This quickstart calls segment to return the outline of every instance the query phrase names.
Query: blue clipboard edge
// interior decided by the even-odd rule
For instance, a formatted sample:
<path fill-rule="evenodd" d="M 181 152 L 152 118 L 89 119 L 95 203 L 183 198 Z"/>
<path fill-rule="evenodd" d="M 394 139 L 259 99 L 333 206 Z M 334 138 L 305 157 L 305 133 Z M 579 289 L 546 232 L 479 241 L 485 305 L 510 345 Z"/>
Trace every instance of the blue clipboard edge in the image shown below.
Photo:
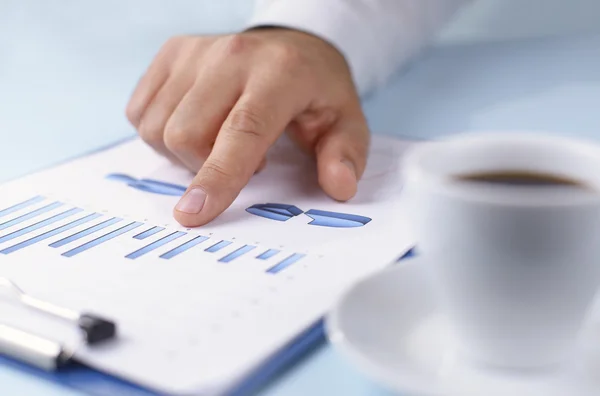
<path fill-rule="evenodd" d="M 52 382 L 92 396 L 155 396 L 160 395 L 129 382 L 89 368 L 83 365 L 76 363 L 59 372 L 48 372 L 5 357 L 0 356 L 0 367 L 3 366 L 15 369 L 27 374 L 33 375 L 40 379 Z M 259 391 L 269 385 L 271 380 L 288 369 L 293 365 L 318 347 L 326 341 L 324 322 L 322 318 L 298 336 L 278 352 L 247 379 L 238 384 L 229 394 L 229 396 L 245 396 Z M 407 251 L 398 261 L 415 256 L 414 248 Z"/>

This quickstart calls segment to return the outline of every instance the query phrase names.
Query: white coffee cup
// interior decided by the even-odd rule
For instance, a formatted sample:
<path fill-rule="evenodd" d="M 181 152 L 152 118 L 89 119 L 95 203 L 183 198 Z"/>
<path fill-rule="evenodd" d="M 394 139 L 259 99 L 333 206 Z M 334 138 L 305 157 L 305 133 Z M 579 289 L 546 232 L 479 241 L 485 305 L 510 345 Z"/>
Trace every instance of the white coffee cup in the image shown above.
<path fill-rule="evenodd" d="M 600 147 L 591 143 L 546 134 L 517 132 L 483 133 L 456 135 L 450 138 L 416 145 L 406 156 L 404 197 L 411 225 L 417 239 L 417 247 L 450 321 L 462 356 L 477 363 L 508 368 L 539 368 L 560 363 L 574 352 L 581 329 L 600 284 Z M 522 171 L 554 175 L 581 182 L 581 187 L 521 186 L 459 180 L 461 175 L 500 171 Z"/>

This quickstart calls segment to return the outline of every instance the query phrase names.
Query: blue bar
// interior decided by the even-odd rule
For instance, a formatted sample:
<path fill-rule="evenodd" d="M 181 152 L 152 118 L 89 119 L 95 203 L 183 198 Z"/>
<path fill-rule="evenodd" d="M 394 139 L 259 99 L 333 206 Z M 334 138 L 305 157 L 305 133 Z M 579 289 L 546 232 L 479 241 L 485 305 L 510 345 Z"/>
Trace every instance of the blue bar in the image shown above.
<path fill-rule="evenodd" d="M 164 230 L 166 228 L 155 226 L 134 236 L 133 238 L 135 239 L 142 240 L 147 238 L 160 232 Z"/>
<path fill-rule="evenodd" d="M 108 241 L 129 231 L 143 225 L 143 223 L 139 222 L 132 222 L 127 225 L 120 228 L 112 231 L 104 235 L 86 243 L 68 251 L 62 254 L 62 256 L 69 257 L 76 255 Z"/>
<path fill-rule="evenodd" d="M 295 216 L 297 216 L 303 213 L 303 211 L 297 207 L 292 205 L 287 204 L 271 203 L 264 204 L 256 204 L 246 209 L 247 212 L 258 216 L 273 220 L 280 221 L 286 221 Z"/>
<path fill-rule="evenodd" d="M 2 230 L 30 219 L 47 212 L 57 208 L 63 205 L 62 203 L 58 202 L 53 203 L 45 206 L 11 220 L 4 223 L 0 224 L 0 230 Z"/>
<path fill-rule="evenodd" d="M 55 248 L 61 247 L 67 244 L 80 239 L 97 231 L 101 230 L 122 220 L 123 219 L 117 218 L 112 218 L 100 223 L 62 239 L 51 244 L 48 246 Z"/>
<path fill-rule="evenodd" d="M 254 247 L 256 246 L 248 245 L 244 245 L 244 246 L 232 252 L 218 260 L 220 262 L 228 263 L 232 261 L 250 251 L 256 248 Z"/>
<path fill-rule="evenodd" d="M 216 252 L 224 248 L 232 243 L 232 242 L 224 240 L 223 240 L 219 242 L 209 247 L 210 248 L 205 249 L 206 252 L 210 252 L 211 253 Z"/>
<path fill-rule="evenodd" d="M 209 238 L 205 236 L 198 236 L 194 238 L 171 250 L 161 255 L 160 258 L 166 259 L 170 259 L 182 253 L 203 242 Z"/>
<path fill-rule="evenodd" d="M 0 254 L 9 254 L 14 252 L 61 233 L 82 224 L 95 219 L 103 215 L 95 213 L 69 223 L 52 230 L 46 232 L 37 236 L 4 249 L 0 251 Z"/>
<path fill-rule="evenodd" d="M 403 261 L 405 260 L 416 256 L 416 251 L 415 247 L 414 247 L 409 250 L 396 261 L 398 262 Z"/>
<path fill-rule="evenodd" d="M 43 227 L 49 225 L 80 212 L 84 209 L 76 208 L 71 209 L 53 216 L 34 224 L 28 226 L 21 229 L 8 234 L 0 238 L 0 244 L 11 240 Z"/>
<path fill-rule="evenodd" d="M 274 249 L 270 249 L 262 253 L 258 256 L 255 258 L 262 260 L 266 260 L 274 256 L 280 252 L 280 250 Z"/>
<path fill-rule="evenodd" d="M 339 228 L 345 228 L 360 227 L 369 223 L 372 219 L 364 216 L 320 210 L 312 209 L 304 213 L 313 220 L 307 224 L 317 226 L 321 226 Z"/>
<path fill-rule="evenodd" d="M 280 262 L 266 271 L 268 273 L 276 274 L 277 273 L 283 270 L 289 266 L 295 263 L 299 260 L 306 256 L 304 255 L 306 254 L 295 253 Z"/>
<path fill-rule="evenodd" d="M 0 217 L 3 217 L 14 212 L 29 206 L 40 202 L 44 200 L 45 198 L 41 196 L 37 196 L 35 197 L 7 208 L 0 211 Z"/>
<path fill-rule="evenodd" d="M 174 232 L 134 252 L 129 254 L 125 257 L 129 259 L 135 259 L 160 247 L 186 234 L 185 232 Z"/>

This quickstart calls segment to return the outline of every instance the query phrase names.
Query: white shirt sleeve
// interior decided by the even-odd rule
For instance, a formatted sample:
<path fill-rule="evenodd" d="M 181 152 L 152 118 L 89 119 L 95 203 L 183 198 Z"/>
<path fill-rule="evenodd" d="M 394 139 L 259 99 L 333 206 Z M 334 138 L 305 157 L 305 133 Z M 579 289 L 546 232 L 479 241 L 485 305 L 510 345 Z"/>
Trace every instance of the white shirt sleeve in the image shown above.
<path fill-rule="evenodd" d="M 292 28 L 313 34 L 327 41 L 337 48 L 345 57 L 349 65 L 359 93 L 363 95 L 377 88 L 386 82 L 394 72 L 400 68 L 423 48 L 454 14 L 462 5 L 474 0 L 257 0 L 254 14 L 249 23 L 249 27 L 269 25 Z"/>

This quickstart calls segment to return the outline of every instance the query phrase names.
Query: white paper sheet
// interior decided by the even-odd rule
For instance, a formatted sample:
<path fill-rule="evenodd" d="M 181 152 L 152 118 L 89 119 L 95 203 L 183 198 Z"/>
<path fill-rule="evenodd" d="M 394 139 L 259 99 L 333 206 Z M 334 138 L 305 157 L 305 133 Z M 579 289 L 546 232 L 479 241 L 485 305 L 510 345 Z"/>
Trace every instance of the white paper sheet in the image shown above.
<path fill-rule="evenodd" d="M 358 279 L 393 262 L 414 244 L 402 215 L 400 158 L 408 143 L 381 137 L 373 137 L 369 165 L 355 198 L 345 204 L 331 200 L 318 188 L 314 163 L 283 138 L 270 153 L 267 169 L 255 176 L 229 209 L 209 225 L 190 230 L 182 227 L 172 219 L 172 209 L 180 197 L 144 190 L 157 184 L 132 185 L 106 177 L 115 174 L 187 186 L 193 175 L 169 164 L 137 139 L 105 151 L 0 186 L 0 276 L 7 276 L 32 295 L 75 309 L 94 312 L 115 320 L 119 326 L 119 340 L 98 348 L 79 347 L 75 356 L 89 365 L 159 391 L 182 394 L 216 394 L 232 388 L 326 312 L 340 292 Z M 2 322 L 70 343 L 78 338 L 70 325 L 23 309 L 0 298 L 0 317 Z M 172 249 L 193 240 L 202 242 L 176 255 Z M 222 241 L 231 242 L 218 251 L 205 250 Z M 142 254 L 138 250 L 148 245 L 157 247 Z M 288 257 L 298 258 L 292 265 L 284 266 Z M 18 210 L 3 210 L 26 201 Z M 151 229 L 144 240 L 136 236 Z M 262 208 L 256 204 L 278 203 Z"/>

